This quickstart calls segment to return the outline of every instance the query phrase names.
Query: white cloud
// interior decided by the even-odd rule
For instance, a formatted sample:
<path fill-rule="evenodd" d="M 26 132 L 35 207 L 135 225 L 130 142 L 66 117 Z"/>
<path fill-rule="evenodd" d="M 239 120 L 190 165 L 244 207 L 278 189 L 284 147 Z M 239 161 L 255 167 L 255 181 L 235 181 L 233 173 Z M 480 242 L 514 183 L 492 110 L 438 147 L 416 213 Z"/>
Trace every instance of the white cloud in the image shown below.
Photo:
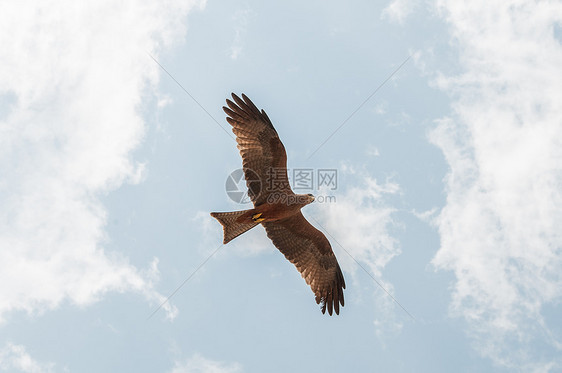
<path fill-rule="evenodd" d="M 411 211 L 412 214 L 420 220 L 427 223 L 431 224 L 435 224 L 435 216 L 439 211 L 440 210 L 436 207 L 431 208 L 431 209 L 420 212 L 416 211 L 415 209 Z"/>
<path fill-rule="evenodd" d="M 130 153 L 144 137 L 144 124 L 139 111 L 148 84 L 156 84 L 160 68 L 146 55 L 180 40 L 185 30 L 185 15 L 196 3 L 192 1 L 126 2 L 21 1 L 4 5 L 0 17 L 0 99 L 9 98 L 11 103 L 0 119 L 0 261 L 0 321 L 10 309 L 39 312 L 56 307 L 65 299 L 81 306 L 95 301 L 108 291 L 136 291 L 155 303 L 164 298 L 153 289 L 152 282 L 157 272 L 155 265 L 147 272 L 134 268 L 121 254 L 104 252 L 106 212 L 98 197 L 127 182 L 139 182 L 143 166 L 132 161 Z M 166 305 L 169 315 L 173 315 L 173 309 Z"/>
<path fill-rule="evenodd" d="M 413 11 L 417 4 L 418 0 L 392 0 L 383 10 L 381 14 L 381 18 L 385 19 L 402 24 Z"/>
<path fill-rule="evenodd" d="M 244 44 L 242 38 L 246 35 L 248 23 L 251 17 L 255 15 L 254 11 L 250 9 L 245 9 L 236 11 L 233 16 L 233 20 L 235 24 L 234 33 L 234 39 L 231 46 L 230 51 L 230 59 L 236 60 L 240 55 L 242 53 L 243 45 Z"/>
<path fill-rule="evenodd" d="M 366 151 L 366 155 L 374 157 L 378 157 L 380 156 L 380 152 L 378 148 L 375 146 L 372 145 L 368 147 Z"/>
<path fill-rule="evenodd" d="M 343 166 L 339 169 L 348 175 L 347 180 L 355 179 L 357 185 L 346 189 L 344 193 L 336 193 L 336 203 L 313 204 L 311 213 L 303 212 L 312 224 L 325 231 L 327 237 L 330 241 L 342 269 L 347 274 L 351 274 L 353 280 L 357 285 L 360 281 L 375 287 L 377 309 L 376 318 L 374 323 L 377 334 L 382 337 L 389 332 L 393 334 L 400 330 L 401 323 L 394 320 L 396 316 L 396 309 L 392 299 L 359 267 L 358 262 L 392 295 L 393 291 L 392 284 L 383 279 L 382 272 L 391 259 L 400 254 L 399 243 L 388 230 L 397 223 L 393 219 L 393 214 L 397 211 L 386 202 L 387 196 L 399 193 L 400 189 L 398 185 L 390 181 L 381 184 L 375 179 L 359 171 L 351 169 L 347 166 Z M 359 292 L 354 293 L 359 297 Z M 347 278 L 348 284 L 351 278 Z M 347 302 L 351 301 L 348 296 Z"/>
<path fill-rule="evenodd" d="M 442 149 L 451 169 L 446 179 L 447 201 L 437 221 L 441 238 L 441 247 L 432 262 L 437 268 L 452 270 L 456 277 L 451 308 L 454 314 L 461 315 L 466 319 L 478 350 L 497 364 L 518 369 L 547 371 L 561 366 L 562 346 L 552 332 L 543 313 L 545 305 L 555 306 L 562 296 L 562 234 L 559 226 L 562 219 L 562 89 L 562 47 L 553 34 L 553 25 L 562 20 L 562 6 L 561 2 L 489 1 L 463 2 L 444 0 L 437 2 L 440 11 L 447 21 L 459 51 L 462 74 L 455 77 L 440 77 L 437 83 L 455 97 L 452 116 L 441 120 L 431 135 L 431 140 Z M 532 348 L 538 344 L 543 346 L 535 352 Z"/>
<path fill-rule="evenodd" d="M 389 106 L 388 101 L 384 100 L 381 102 L 377 102 L 374 107 L 373 110 L 376 114 L 381 115 L 385 114 L 388 112 L 388 108 Z"/>
<path fill-rule="evenodd" d="M 399 113 L 397 117 L 392 119 L 388 121 L 388 125 L 394 127 L 402 127 L 405 125 L 409 124 L 411 121 L 411 116 L 405 112 L 403 111 Z"/>
<path fill-rule="evenodd" d="M 33 359 L 22 345 L 15 345 L 11 343 L 7 343 L 0 351 L 0 371 L 31 373 L 44 373 L 53 372 L 54 364 L 52 363 L 40 363 Z"/>
<path fill-rule="evenodd" d="M 242 372 L 242 367 L 238 362 L 228 363 L 210 360 L 198 354 L 194 354 L 192 357 L 182 362 L 176 361 L 174 367 L 170 373 L 233 373 Z"/>

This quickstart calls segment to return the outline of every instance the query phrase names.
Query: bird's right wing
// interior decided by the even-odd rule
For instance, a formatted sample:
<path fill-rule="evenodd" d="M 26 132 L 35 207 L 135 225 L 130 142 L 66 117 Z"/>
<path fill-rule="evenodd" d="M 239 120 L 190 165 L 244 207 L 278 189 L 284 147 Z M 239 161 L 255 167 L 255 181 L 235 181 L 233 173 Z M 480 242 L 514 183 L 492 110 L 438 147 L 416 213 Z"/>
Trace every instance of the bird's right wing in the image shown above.
<path fill-rule="evenodd" d="M 345 289 L 345 283 L 343 275 L 329 242 L 325 235 L 309 223 L 300 212 L 288 218 L 276 221 L 262 223 L 266 230 L 268 236 L 276 247 L 281 251 L 288 260 L 294 264 L 314 293 L 318 304 L 322 304 L 323 314 L 328 307 L 328 313 L 332 316 L 332 309 L 339 315 L 339 305 L 344 306 L 344 300 L 343 289 Z"/>

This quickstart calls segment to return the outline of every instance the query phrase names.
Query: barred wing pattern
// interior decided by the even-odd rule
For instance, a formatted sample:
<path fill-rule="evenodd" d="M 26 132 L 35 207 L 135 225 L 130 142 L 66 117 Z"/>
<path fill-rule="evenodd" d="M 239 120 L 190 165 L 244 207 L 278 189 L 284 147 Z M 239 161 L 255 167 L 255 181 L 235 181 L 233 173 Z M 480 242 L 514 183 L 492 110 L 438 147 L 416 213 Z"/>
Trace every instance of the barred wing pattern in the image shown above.
<path fill-rule="evenodd" d="M 345 281 L 337 260 L 325 235 L 308 222 L 301 212 L 288 218 L 272 222 L 263 222 L 267 235 L 288 260 L 294 264 L 314 293 L 316 297 L 317 304 L 322 304 L 322 314 L 328 309 L 328 313 L 332 316 L 332 309 L 339 315 L 339 305 L 344 306 L 344 300 L 343 289 L 345 289 Z"/>
<path fill-rule="evenodd" d="M 243 168 L 248 189 L 248 194 L 255 207 L 266 202 L 269 195 L 273 192 L 293 193 L 289 184 L 286 167 L 287 161 L 286 151 L 276 131 L 264 110 L 260 111 L 246 95 L 242 94 L 242 99 L 233 93 L 232 97 L 234 101 L 226 99 L 228 107 L 223 107 L 224 112 L 228 115 L 227 120 L 232 126 L 243 162 Z M 275 175 L 275 187 L 269 184 L 272 180 L 272 172 L 278 172 L 282 171 L 280 175 Z"/>

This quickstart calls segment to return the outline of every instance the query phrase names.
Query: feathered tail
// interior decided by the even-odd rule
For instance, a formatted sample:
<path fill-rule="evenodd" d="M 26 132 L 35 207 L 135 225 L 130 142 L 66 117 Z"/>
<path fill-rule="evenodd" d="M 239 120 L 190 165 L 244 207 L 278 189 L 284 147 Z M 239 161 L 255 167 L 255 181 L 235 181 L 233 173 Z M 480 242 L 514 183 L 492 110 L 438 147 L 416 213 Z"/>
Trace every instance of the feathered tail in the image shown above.
<path fill-rule="evenodd" d="M 251 210 L 242 210 L 244 211 L 224 212 L 212 212 L 211 215 L 212 217 L 216 218 L 223 227 L 224 234 L 224 238 L 223 243 L 225 244 L 259 224 L 251 219 Z"/>

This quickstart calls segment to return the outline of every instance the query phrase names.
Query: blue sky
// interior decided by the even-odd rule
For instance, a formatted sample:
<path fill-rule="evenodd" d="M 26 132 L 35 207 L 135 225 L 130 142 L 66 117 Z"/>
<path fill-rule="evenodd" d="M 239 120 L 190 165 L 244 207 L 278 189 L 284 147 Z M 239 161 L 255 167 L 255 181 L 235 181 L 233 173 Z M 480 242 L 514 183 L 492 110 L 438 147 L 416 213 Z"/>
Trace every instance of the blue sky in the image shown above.
<path fill-rule="evenodd" d="M 559 2 L 483 1 L 470 2 L 401 0 L 341 3 L 336 2 L 168 1 L 162 3 L 102 1 L 88 4 L 24 1 L 4 8 L 0 18 L 0 207 L 0 372 L 198 372 L 377 371 L 406 372 L 561 371 L 562 237 L 557 223 L 562 221 L 562 112 L 559 105 L 562 99 L 562 7 Z M 313 189 L 314 194 L 335 196 L 335 201 L 308 205 L 303 213 L 329 237 L 346 279 L 346 304 L 338 316 L 321 315 L 312 293 L 293 266 L 273 246 L 260 226 L 222 247 L 222 228 L 207 213 L 249 208 L 231 201 L 225 191 L 226 177 L 242 163 L 221 108 L 231 92 L 244 93 L 268 113 L 287 148 L 289 168 L 337 169 L 337 190 Z M 151 314 L 188 278 L 187 282 L 150 318 Z M 215 253 L 191 278 L 194 270 Z M 405 60 L 404 65 L 377 90 Z"/>

